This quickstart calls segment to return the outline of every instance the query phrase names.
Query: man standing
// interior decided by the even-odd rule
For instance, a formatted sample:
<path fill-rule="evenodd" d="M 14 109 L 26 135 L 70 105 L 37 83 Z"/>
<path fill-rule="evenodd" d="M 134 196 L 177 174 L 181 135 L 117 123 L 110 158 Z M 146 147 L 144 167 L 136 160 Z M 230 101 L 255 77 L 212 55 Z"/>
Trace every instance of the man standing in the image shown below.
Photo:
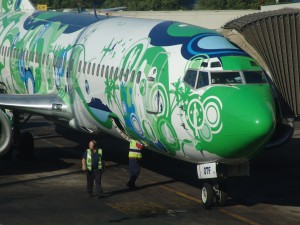
<path fill-rule="evenodd" d="M 139 142 L 135 140 L 132 139 L 130 142 L 129 157 L 129 165 L 130 171 L 129 176 L 129 180 L 127 184 L 128 187 L 134 189 L 132 188 L 136 188 L 135 183 L 135 182 L 139 175 L 140 171 L 140 162 L 142 158 L 142 155 L 141 150 L 143 147 L 143 145 Z"/>
<path fill-rule="evenodd" d="M 102 159 L 102 149 L 98 148 L 97 143 L 94 139 L 89 142 L 89 149 L 87 149 L 84 153 L 82 160 L 82 171 L 86 171 L 87 181 L 87 190 L 89 197 L 92 197 L 93 186 L 95 180 L 98 198 L 102 198 L 104 196 L 101 184 L 101 180 L 103 164 Z"/>

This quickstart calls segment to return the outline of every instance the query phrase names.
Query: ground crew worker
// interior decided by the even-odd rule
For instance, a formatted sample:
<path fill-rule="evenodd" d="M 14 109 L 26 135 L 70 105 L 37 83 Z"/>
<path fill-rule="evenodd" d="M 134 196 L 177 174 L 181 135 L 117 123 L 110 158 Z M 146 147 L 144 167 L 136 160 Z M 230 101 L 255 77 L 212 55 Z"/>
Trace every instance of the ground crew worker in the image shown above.
<path fill-rule="evenodd" d="M 89 142 L 89 149 L 87 149 L 84 153 L 82 160 L 82 171 L 86 171 L 87 183 L 87 192 L 89 197 L 92 197 L 93 186 L 95 181 L 98 198 L 100 198 L 104 197 L 103 191 L 102 189 L 101 182 L 102 170 L 104 165 L 102 159 L 102 149 L 98 148 L 97 143 L 94 139 Z"/>
<path fill-rule="evenodd" d="M 129 176 L 129 180 L 127 184 L 128 187 L 131 188 L 136 188 L 135 183 L 137 178 L 138 178 L 140 171 L 140 162 L 142 158 L 141 148 L 142 150 L 143 146 L 140 142 L 139 142 L 135 140 L 131 140 L 130 142 L 129 157 L 129 165 L 130 171 Z"/>

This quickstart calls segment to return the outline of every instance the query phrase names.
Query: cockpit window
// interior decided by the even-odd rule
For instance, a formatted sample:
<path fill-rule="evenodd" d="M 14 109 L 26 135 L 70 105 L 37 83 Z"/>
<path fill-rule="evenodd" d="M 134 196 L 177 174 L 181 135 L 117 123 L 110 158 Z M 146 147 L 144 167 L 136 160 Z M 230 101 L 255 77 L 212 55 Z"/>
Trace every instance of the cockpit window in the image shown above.
<path fill-rule="evenodd" d="M 205 86 L 209 85 L 209 77 L 208 72 L 198 71 L 200 72 L 193 70 L 188 70 L 184 78 L 184 82 L 193 88 L 197 88 L 195 89 L 201 88 Z"/>
<path fill-rule="evenodd" d="M 198 77 L 197 84 L 196 88 L 198 89 L 199 88 L 209 85 L 209 81 L 208 74 L 207 72 L 200 71 Z"/>
<path fill-rule="evenodd" d="M 243 71 L 246 83 L 249 84 L 266 83 L 267 83 L 267 80 L 265 76 L 263 71 Z"/>
<path fill-rule="evenodd" d="M 184 82 L 191 86 L 193 88 L 195 88 L 195 86 L 197 79 L 197 71 L 193 70 L 188 70 L 186 73 L 185 77 L 184 78 Z"/>
<path fill-rule="evenodd" d="M 239 72 L 211 72 L 211 83 L 214 84 L 243 84 L 242 79 Z"/>

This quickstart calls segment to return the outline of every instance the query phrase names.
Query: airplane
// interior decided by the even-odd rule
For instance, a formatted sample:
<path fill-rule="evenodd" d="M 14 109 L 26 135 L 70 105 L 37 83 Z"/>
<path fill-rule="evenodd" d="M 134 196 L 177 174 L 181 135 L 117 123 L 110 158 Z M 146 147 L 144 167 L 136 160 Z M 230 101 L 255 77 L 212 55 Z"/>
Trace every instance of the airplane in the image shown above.
<path fill-rule="evenodd" d="M 58 12 L 37 12 L 29 0 L 0 0 L 1 8 L 0 35 L 0 109 L 0 152 L 3 156 L 11 149 L 12 143 L 19 139 L 23 140 L 23 151 L 28 154 L 33 147 L 33 136 L 25 132 L 17 139 L 15 134 L 19 132 L 20 114 L 26 113 L 40 115 L 58 124 L 90 134 L 106 133 L 127 140 L 135 139 L 144 144 L 146 148 L 175 158 L 197 164 L 198 178 L 203 182 L 201 196 L 204 207 L 209 209 L 214 205 L 222 206 L 226 203 L 227 195 L 222 184 L 226 177 L 249 175 L 249 161 L 264 149 L 273 137 L 277 123 L 276 100 L 270 79 L 259 64 L 238 46 L 232 43 L 216 31 L 179 22 L 106 16 Z"/>

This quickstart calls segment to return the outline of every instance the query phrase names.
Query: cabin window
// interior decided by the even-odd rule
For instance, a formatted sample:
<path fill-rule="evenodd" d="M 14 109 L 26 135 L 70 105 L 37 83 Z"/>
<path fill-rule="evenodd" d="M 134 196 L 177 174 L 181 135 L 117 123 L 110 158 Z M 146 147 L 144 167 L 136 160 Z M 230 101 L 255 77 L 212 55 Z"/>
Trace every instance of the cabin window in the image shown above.
<path fill-rule="evenodd" d="M 6 55 L 7 47 L 4 48 L 4 52 L 3 56 L 5 57 Z"/>
<path fill-rule="evenodd" d="M 125 69 L 121 68 L 119 76 L 119 81 L 121 81 L 123 77 L 124 70 Z"/>
<path fill-rule="evenodd" d="M 243 83 L 239 72 L 211 72 L 211 83 L 214 84 L 239 84 Z"/>
<path fill-rule="evenodd" d="M 28 61 L 29 54 L 28 50 L 25 50 L 25 61 Z"/>
<path fill-rule="evenodd" d="M 46 63 L 45 62 L 45 54 L 43 54 L 42 60 L 42 64 Z"/>
<path fill-rule="evenodd" d="M 78 71 L 79 73 L 81 70 L 82 62 L 82 61 L 79 62 Z"/>
<path fill-rule="evenodd" d="M 198 72 L 194 70 L 188 70 L 186 73 L 185 77 L 184 78 L 184 82 L 193 88 L 195 88 L 196 83 L 197 79 L 197 76 Z"/>
<path fill-rule="evenodd" d="M 267 80 L 265 74 L 264 75 L 263 71 L 243 71 L 243 72 L 245 79 L 246 83 L 248 84 L 252 84 L 267 83 Z"/>
<path fill-rule="evenodd" d="M 8 47 L 7 52 L 7 57 L 11 56 L 10 55 L 10 47 Z"/>
<path fill-rule="evenodd" d="M 110 79 L 114 79 L 113 78 L 114 67 L 111 67 L 110 72 Z"/>
<path fill-rule="evenodd" d="M 118 78 L 118 73 L 119 69 L 120 68 L 116 67 L 114 75 L 114 80 L 117 80 Z"/>
<path fill-rule="evenodd" d="M 84 62 L 83 71 L 84 74 L 86 72 L 86 68 L 87 62 Z"/>
<path fill-rule="evenodd" d="M 105 76 L 104 75 L 105 67 L 106 66 L 102 65 L 101 72 L 101 77 Z"/>
<path fill-rule="evenodd" d="M 34 51 L 31 51 L 31 61 L 34 62 Z"/>
<path fill-rule="evenodd" d="M 100 70 L 100 64 L 98 64 L 97 69 L 96 75 L 99 76 Z"/>
<path fill-rule="evenodd" d="M 46 61 L 46 65 L 49 65 L 49 55 L 48 53 Z"/>
<path fill-rule="evenodd" d="M 88 74 L 90 74 L 91 64 L 90 62 L 88 65 L 87 75 Z"/>
<path fill-rule="evenodd" d="M 94 62 L 92 69 L 92 75 L 96 74 L 95 73 L 95 68 L 96 64 Z"/>
<path fill-rule="evenodd" d="M 105 74 L 105 78 L 108 78 L 109 72 L 109 66 L 107 66 L 106 69 Z"/>
<path fill-rule="evenodd" d="M 16 53 L 16 49 L 14 48 L 12 53 L 12 57 L 15 58 L 17 57 L 15 57 Z"/>
<path fill-rule="evenodd" d="M 128 78 L 130 72 L 128 68 L 126 71 L 126 72 L 124 81 L 127 82 Z"/>
<path fill-rule="evenodd" d="M 133 82 L 134 80 L 135 74 L 135 70 L 133 70 L 131 74 L 130 82 Z"/>
<path fill-rule="evenodd" d="M 137 75 L 136 82 L 137 83 L 139 84 L 140 82 L 141 77 L 142 73 L 140 70 Z"/>

